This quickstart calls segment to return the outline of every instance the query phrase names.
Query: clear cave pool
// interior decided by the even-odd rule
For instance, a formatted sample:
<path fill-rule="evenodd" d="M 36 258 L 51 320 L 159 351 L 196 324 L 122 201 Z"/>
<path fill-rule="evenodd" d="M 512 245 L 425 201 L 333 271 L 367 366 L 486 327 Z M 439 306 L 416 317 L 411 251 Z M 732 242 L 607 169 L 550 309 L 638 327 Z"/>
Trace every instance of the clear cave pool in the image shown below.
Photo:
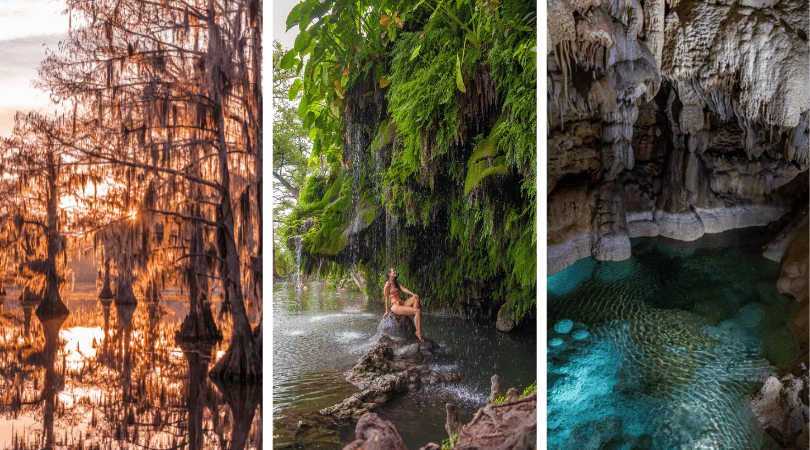
<path fill-rule="evenodd" d="M 345 380 L 345 374 L 371 346 L 384 311 L 382 303 L 369 302 L 366 296 L 358 292 L 329 290 L 323 282 L 307 282 L 308 289 L 299 297 L 292 282 L 275 282 L 273 297 L 273 448 L 340 449 L 354 440 L 355 423 L 329 423 L 325 427 L 318 417 L 318 410 L 338 403 L 359 390 Z M 446 419 L 445 404 L 449 401 L 457 406 L 462 422 L 468 422 L 479 408 L 485 404 L 490 391 L 490 377 L 497 372 L 505 390 L 512 386 L 522 390 L 536 381 L 536 331 L 506 335 L 489 326 L 455 317 L 440 316 L 425 309 L 422 322 L 424 336 L 436 340 L 443 350 L 429 366 L 438 372 L 453 371 L 461 376 L 459 384 L 427 387 L 419 391 L 396 396 L 374 412 L 393 423 L 408 448 L 417 449 L 431 442 L 440 443 L 448 437 L 444 427 Z"/>
<path fill-rule="evenodd" d="M 631 259 L 619 262 L 601 262 L 591 258 L 581 260 L 548 278 L 548 401 L 547 418 L 549 450 L 578 449 L 668 450 L 717 449 L 751 450 L 780 449 L 779 445 L 758 427 L 748 406 L 749 397 L 759 388 L 763 373 L 790 368 L 799 350 L 791 322 L 798 309 L 796 302 L 779 294 L 775 287 L 780 271 L 779 264 L 763 258 L 761 248 L 771 237 L 765 228 L 756 227 L 705 236 L 693 242 L 681 242 L 660 237 L 633 239 Z M 589 334 L 583 339 L 573 339 L 574 332 L 583 328 Z M 565 319 L 574 323 L 571 332 L 558 324 Z"/>

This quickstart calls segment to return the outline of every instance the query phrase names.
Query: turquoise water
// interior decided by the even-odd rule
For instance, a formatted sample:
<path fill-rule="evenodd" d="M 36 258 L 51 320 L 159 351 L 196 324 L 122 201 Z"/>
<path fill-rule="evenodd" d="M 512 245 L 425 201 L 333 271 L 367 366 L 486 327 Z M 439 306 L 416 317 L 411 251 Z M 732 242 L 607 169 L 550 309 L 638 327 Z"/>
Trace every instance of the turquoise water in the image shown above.
<path fill-rule="evenodd" d="M 744 450 L 779 449 L 778 445 L 755 424 L 747 403 L 765 372 L 788 368 L 798 355 L 798 346 L 791 322 L 798 308 L 794 301 L 780 295 L 775 288 L 780 265 L 761 257 L 761 247 L 770 237 L 764 228 L 751 228 L 706 236 L 689 244 L 662 238 L 633 239 L 633 257 L 622 262 L 600 262 L 589 257 L 548 278 L 548 449 L 727 449 Z M 563 334 L 554 332 L 554 325 L 565 318 L 574 322 L 573 331 Z M 588 336 L 580 341 L 571 336 L 578 330 L 588 330 Z"/>

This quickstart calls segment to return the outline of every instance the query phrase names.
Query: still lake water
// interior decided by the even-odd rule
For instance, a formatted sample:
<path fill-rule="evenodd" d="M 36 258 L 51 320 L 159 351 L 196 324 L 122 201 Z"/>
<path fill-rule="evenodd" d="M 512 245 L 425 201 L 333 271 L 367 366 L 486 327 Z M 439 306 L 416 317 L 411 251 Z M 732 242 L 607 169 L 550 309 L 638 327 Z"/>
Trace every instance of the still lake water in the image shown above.
<path fill-rule="evenodd" d="M 322 283 L 310 282 L 299 302 L 292 282 L 276 282 L 274 286 L 273 402 L 274 448 L 304 448 L 341 449 L 354 439 L 354 424 L 317 430 L 300 425 L 320 409 L 339 403 L 359 390 L 346 381 L 344 375 L 370 347 L 384 311 L 383 303 L 370 305 L 365 295 L 349 291 L 328 291 Z M 430 442 L 440 442 L 448 437 L 444 427 L 446 419 L 445 404 L 451 402 L 458 406 L 461 422 L 468 422 L 489 396 L 491 375 L 499 374 L 505 392 L 510 386 L 521 390 L 536 381 L 536 332 L 507 334 L 497 331 L 493 325 L 487 326 L 458 318 L 435 315 L 424 311 L 422 321 L 423 336 L 436 340 L 443 352 L 428 365 L 437 372 L 454 371 L 461 376 L 459 384 L 427 387 L 417 392 L 399 395 L 374 412 L 393 423 L 408 448 L 416 449 Z"/>
<path fill-rule="evenodd" d="M 41 324 L 35 314 L 35 305 L 20 305 L 19 290 L 9 289 L 0 309 L 0 449 L 38 449 L 42 448 L 85 449 L 187 448 L 192 449 L 258 449 L 262 447 L 261 386 L 232 386 L 211 382 L 207 372 L 227 348 L 231 330 L 217 319 L 225 339 L 218 345 L 175 345 L 174 335 L 188 311 L 187 301 L 183 296 L 165 295 L 159 304 L 140 301 L 136 307 L 109 307 L 108 336 L 105 340 L 104 309 L 98 300 L 95 285 L 81 286 L 62 297 L 71 314 L 62 322 Z M 258 318 L 255 310 L 251 321 Z"/>
<path fill-rule="evenodd" d="M 798 346 L 791 322 L 798 309 L 798 303 L 779 294 L 775 287 L 780 271 L 779 264 L 763 258 L 761 247 L 771 237 L 765 228 L 749 228 L 705 236 L 693 242 L 681 242 L 659 237 L 633 239 L 633 257 L 622 262 L 600 262 L 589 257 L 548 278 L 548 448 L 552 450 L 577 448 L 638 450 L 645 449 L 691 449 L 778 450 L 779 446 L 757 426 L 748 407 L 748 399 L 760 386 L 759 380 L 765 372 L 789 368 L 798 355 Z M 556 333 L 553 327 L 565 318 L 575 322 L 575 329 L 585 327 L 591 334 L 584 340 L 573 340 L 570 333 Z"/>

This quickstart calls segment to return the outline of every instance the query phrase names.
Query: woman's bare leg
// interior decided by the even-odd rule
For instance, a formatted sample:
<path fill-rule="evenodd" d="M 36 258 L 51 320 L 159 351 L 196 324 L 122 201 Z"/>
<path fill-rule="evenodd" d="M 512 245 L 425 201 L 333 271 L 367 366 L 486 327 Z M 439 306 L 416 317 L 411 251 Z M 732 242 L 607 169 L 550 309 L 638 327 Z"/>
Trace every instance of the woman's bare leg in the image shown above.
<path fill-rule="evenodd" d="M 419 340 L 423 342 L 421 331 L 421 311 L 420 309 L 408 306 L 397 305 L 393 305 L 391 309 L 396 315 L 414 316 L 414 322 L 416 329 L 416 335 Z"/>
<path fill-rule="evenodd" d="M 404 303 L 405 306 L 412 307 L 417 309 L 421 309 L 421 304 L 418 298 L 412 296 L 407 300 Z"/>

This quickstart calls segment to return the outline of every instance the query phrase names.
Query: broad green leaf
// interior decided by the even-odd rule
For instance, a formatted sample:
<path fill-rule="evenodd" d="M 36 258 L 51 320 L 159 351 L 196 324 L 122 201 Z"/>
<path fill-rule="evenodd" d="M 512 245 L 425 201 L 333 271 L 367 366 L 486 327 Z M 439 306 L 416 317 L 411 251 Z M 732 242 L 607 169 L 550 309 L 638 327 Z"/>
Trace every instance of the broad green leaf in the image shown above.
<path fill-rule="evenodd" d="M 418 56 L 421 46 L 421 44 L 415 48 L 410 57 L 410 60 L 412 60 L 416 57 Z"/>
<path fill-rule="evenodd" d="M 295 99 L 303 86 L 301 79 L 295 79 L 295 80 L 289 92 L 288 97 L 289 100 L 292 101 Z"/>
<path fill-rule="evenodd" d="M 463 78 L 461 70 L 461 65 L 460 60 L 458 55 L 457 53 L 456 74 L 456 80 L 457 88 L 462 92 L 466 93 L 466 88 L 463 82 Z"/>
<path fill-rule="evenodd" d="M 302 6 L 304 2 L 296 4 L 288 15 L 286 21 L 286 29 L 287 31 L 293 27 L 300 19 L 300 11 Z"/>
<path fill-rule="evenodd" d="M 301 31 L 295 39 L 294 48 L 299 52 L 303 51 L 307 46 L 309 42 L 310 38 L 309 34 L 305 31 Z"/>
<path fill-rule="evenodd" d="M 298 53 L 295 49 L 291 49 L 283 56 L 278 66 L 283 70 L 288 70 L 292 68 L 295 62 L 295 57 Z"/>

